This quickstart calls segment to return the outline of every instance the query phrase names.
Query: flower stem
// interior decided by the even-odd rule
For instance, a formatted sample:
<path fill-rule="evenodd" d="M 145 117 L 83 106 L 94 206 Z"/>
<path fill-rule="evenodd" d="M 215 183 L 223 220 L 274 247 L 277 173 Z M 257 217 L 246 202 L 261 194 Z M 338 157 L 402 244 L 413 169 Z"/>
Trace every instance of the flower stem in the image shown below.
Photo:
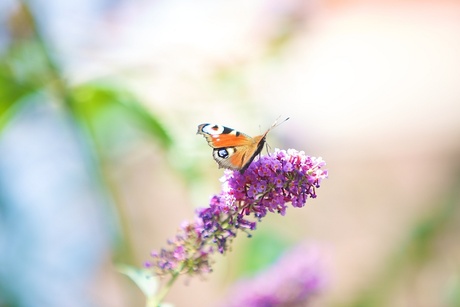
<path fill-rule="evenodd" d="M 167 283 L 160 291 L 156 296 L 147 299 L 146 307 L 158 307 L 165 297 L 180 274 L 178 273 L 182 270 L 179 270 L 173 273 L 171 278 Z"/>

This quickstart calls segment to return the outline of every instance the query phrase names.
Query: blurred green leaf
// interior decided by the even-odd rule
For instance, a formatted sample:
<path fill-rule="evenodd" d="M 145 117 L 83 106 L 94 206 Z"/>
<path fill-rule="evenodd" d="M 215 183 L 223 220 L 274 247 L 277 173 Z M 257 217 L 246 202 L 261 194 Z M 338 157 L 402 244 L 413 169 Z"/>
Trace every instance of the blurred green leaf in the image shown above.
<path fill-rule="evenodd" d="M 174 307 L 174 305 L 170 303 L 163 303 L 157 304 L 155 300 L 148 300 L 146 306 L 147 307 Z"/>
<path fill-rule="evenodd" d="M 48 75 L 45 60 L 37 44 L 33 41 L 25 41 L 16 44 L 12 44 L 0 58 L 0 131 L 21 107 L 21 103 L 22 98 L 35 92 L 43 90 Z"/>
<path fill-rule="evenodd" d="M 252 275 L 268 267 L 276 261 L 291 245 L 286 239 L 271 231 L 262 231 L 262 230 L 253 235 L 253 237 L 246 244 L 240 255 L 241 263 L 239 275 L 247 276 Z"/>
<path fill-rule="evenodd" d="M 113 138 L 118 138 L 121 128 L 126 127 L 128 121 L 133 122 L 145 133 L 160 143 L 163 148 L 168 148 L 172 145 L 172 140 L 161 123 L 160 119 L 144 107 L 138 99 L 126 90 L 106 84 L 86 84 L 75 88 L 73 91 L 73 96 L 75 103 L 74 107 L 77 113 L 91 123 L 93 129 L 100 129 L 95 133 L 100 133 L 102 129 L 106 131 L 101 133 L 111 134 Z"/>
<path fill-rule="evenodd" d="M 129 277 L 139 288 L 143 293 L 147 299 L 154 297 L 158 289 L 159 285 L 157 278 L 152 275 L 150 271 L 146 269 L 142 269 L 127 265 L 119 264 L 116 269 L 121 273 Z"/>

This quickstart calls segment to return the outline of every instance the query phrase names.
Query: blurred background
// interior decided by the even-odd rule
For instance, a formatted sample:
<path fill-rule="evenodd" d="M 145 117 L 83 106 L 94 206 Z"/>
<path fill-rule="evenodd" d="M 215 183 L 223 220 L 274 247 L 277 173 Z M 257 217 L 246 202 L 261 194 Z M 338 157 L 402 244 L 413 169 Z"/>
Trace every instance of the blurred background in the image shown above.
<path fill-rule="evenodd" d="M 228 256 L 217 257 L 213 273 L 203 278 L 179 280 L 165 299 L 176 306 L 217 306 L 237 278 L 253 274 L 275 259 L 282 250 L 303 241 L 321 248 L 327 268 L 328 286 L 310 304 L 316 306 L 460 306 L 460 4 L 456 1 L 413 0 L 401 1 L 237 0 L 233 1 L 185 0 L 160 1 L 90 0 L 51 1 L 41 0 L 2 0 L 0 10 L 0 306 L 144 306 L 144 297 L 132 282 L 114 269 L 117 262 L 141 267 L 152 249 L 162 249 L 183 220 L 192 219 L 195 207 L 207 205 L 210 196 L 219 191 L 221 174 L 203 137 L 195 135 L 198 123 L 219 123 L 256 136 L 280 116 L 292 118 L 267 136 L 271 147 L 303 149 L 308 155 L 324 157 L 330 176 L 303 209 L 289 208 L 286 216 L 268 216 L 249 239 L 241 234 Z"/>

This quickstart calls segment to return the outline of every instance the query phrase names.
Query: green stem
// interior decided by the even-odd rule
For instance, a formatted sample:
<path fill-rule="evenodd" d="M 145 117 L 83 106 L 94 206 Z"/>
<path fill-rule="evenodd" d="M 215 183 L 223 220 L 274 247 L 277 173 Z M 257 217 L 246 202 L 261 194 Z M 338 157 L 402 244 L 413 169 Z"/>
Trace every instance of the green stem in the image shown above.
<path fill-rule="evenodd" d="M 182 268 L 181 269 L 172 274 L 171 278 L 168 282 L 161 290 L 157 295 L 151 298 L 148 298 L 147 301 L 146 307 L 156 307 L 160 306 L 161 303 L 171 288 L 174 283 L 177 279 Z"/>

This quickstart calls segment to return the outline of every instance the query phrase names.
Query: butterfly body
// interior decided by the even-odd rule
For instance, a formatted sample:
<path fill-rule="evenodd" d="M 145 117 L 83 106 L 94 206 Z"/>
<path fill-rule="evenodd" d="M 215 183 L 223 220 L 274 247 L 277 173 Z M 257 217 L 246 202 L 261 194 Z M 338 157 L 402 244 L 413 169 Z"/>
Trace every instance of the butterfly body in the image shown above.
<path fill-rule="evenodd" d="M 259 136 L 251 137 L 234 129 L 226 127 L 221 125 L 208 123 L 199 125 L 198 128 L 197 134 L 202 134 L 206 139 L 210 147 L 213 147 L 213 157 L 218 164 L 220 168 L 239 170 L 241 174 L 247 169 L 256 156 L 260 154 L 266 142 L 266 136 L 271 129 L 276 126 L 276 121 L 266 132 Z"/>

